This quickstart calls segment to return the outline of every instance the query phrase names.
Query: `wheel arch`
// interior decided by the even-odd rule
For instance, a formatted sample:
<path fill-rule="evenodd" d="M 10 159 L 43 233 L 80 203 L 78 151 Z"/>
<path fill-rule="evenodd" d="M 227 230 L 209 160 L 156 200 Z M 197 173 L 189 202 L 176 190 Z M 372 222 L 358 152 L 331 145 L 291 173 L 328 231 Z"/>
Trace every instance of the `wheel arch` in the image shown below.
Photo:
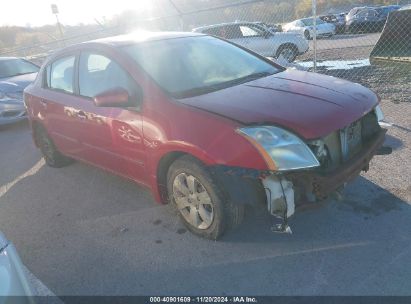
<path fill-rule="evenodd" d="M 287 42 L 282 44 L 278 47 L 276 54 L 276 56 L 279 56 L 281 51 L 285 48 L 288 47 L 290 47 L 294 49 L 298 54 L 298 47 L 295 43 L 291 42 Z"/>
<path fill-rule="evenodd" d="M 204 163 L 201 157 L 192 153 L 186 151 L 180 150 L 175 150 L 167 152 L 163 155 L 158 162 L 156 170 L 156 178 L 155 182 L 156 190 L 156 197 L 159 202 L 165 204 L 169 202 L 168 198 L 167 187 L 167 177 L 168 171 L 171 165 L 178 159 L 184 156 L 188 156 L 192 157 L 201 162 Z"/>
<path fill-rule="evenodd" d="M 159 195 L 160 201 L 161 203 L 166 204 L 168 203 L 167 186 L 167 174 L 171 164 L 179 158 L 187 154 L 186 152 L 178 151 L 173 151 L 166 154 L 161 157 L 156 170 L 156 181 L 157 191 Z"/>

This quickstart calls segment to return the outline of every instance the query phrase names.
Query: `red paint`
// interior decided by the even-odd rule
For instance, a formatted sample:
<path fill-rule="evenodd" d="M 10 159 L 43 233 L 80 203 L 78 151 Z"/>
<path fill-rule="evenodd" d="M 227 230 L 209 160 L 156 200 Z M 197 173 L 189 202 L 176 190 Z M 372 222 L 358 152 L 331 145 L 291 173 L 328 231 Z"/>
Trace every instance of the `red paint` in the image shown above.
<path fill-rule="evenodd" d="M 161 201 L 157 177 L 158 165 L 161 159 L 169 153 L 178 151 L 193 155 L 208 165 L 218 164 L 266 170 L 267 165 L 256 149 L 244 138 L 236 133 L 236 129 L 247 124 L 275 124 L 291 130 L 300 136 L 307 139 L 320 137 L 347 125 L 372 109 L 378 102 L 376 95 L 363 87 L 338 79 L 305 72 L 287 71 L 254 81 L 205 95 L 177 101 L 165 95 L 157 85 L 147 78 L 133 61 L 122 53 L 117 46 L 134 42 L 117 38 L 73 46 L 56 54 L 45 63 L 36 81 L 25 90 L 25 98 L 31 123 L 40 122 L 47 130 L 61 152 L 74 158 L 82 160 L 134 180 L 151 188 L 157 201 Z M 123 108 L 109 107 L 97 107 L 92 99 L 71 95 L 42 88 L 42 77 L 45 65 L 58 56 L 77 52 L 84 49 L 101 52 L 121 65 L 130 74 L 143 90 L 143 101 L 140 111 Z"/>

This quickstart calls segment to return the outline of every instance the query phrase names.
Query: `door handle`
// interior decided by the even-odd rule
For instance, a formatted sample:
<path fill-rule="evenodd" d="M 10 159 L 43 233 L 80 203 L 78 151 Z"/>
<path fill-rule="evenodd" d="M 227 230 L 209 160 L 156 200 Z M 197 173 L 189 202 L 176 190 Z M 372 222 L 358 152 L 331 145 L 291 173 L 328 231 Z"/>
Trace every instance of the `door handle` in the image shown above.
<path fill-rule="evenodd" d="M 87 119 L 87 116 L 85 112 L 80 110 L 81 111 L 77 111 L 77 117 L 81 119 Z"/>
<path fill-rule="evenodd" d="M 47 103 L 48 104 L 44 99 L 40 99 L 40 103 L 43 107 L 47 107 Z"/>

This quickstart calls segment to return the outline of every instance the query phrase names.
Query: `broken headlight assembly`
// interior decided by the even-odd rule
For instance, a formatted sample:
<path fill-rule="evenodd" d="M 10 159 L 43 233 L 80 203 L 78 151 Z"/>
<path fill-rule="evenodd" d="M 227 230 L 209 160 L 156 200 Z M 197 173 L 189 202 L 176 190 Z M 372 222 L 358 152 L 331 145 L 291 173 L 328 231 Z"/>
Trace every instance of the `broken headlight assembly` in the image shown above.
<path fill-rule="evenodd" d="M 310 168 L 320 166 L 320 164 L 310 148 L 297 136 L 281 128 L 272 126 L 256 126 L 254 127 L 247 127 L 238 129 L 239 133 L 247 138 L 261 154 L 265 160 L 270 170 L 277 171 L 284 171 Z"/>

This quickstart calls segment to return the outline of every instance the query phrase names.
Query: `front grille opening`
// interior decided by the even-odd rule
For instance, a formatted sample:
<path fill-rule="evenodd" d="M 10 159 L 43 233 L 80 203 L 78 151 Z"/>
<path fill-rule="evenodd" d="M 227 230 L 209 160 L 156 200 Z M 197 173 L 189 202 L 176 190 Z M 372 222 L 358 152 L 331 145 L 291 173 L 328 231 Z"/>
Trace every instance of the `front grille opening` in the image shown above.
<path fill-rule="evenodd" d="M 319 140 L 309 142 L 308 145 L 316 156 L 321 165 L 321 171 L 331 171 L 344 163 L 349 161 L 363 149 L 367 146 L 368 142 L 372 140 L 377 135 L 381 129 L 378 123 L 377 117 L 374 111 L 371 111 L 359 120 L 342 129 L 332 133 Z"/>

